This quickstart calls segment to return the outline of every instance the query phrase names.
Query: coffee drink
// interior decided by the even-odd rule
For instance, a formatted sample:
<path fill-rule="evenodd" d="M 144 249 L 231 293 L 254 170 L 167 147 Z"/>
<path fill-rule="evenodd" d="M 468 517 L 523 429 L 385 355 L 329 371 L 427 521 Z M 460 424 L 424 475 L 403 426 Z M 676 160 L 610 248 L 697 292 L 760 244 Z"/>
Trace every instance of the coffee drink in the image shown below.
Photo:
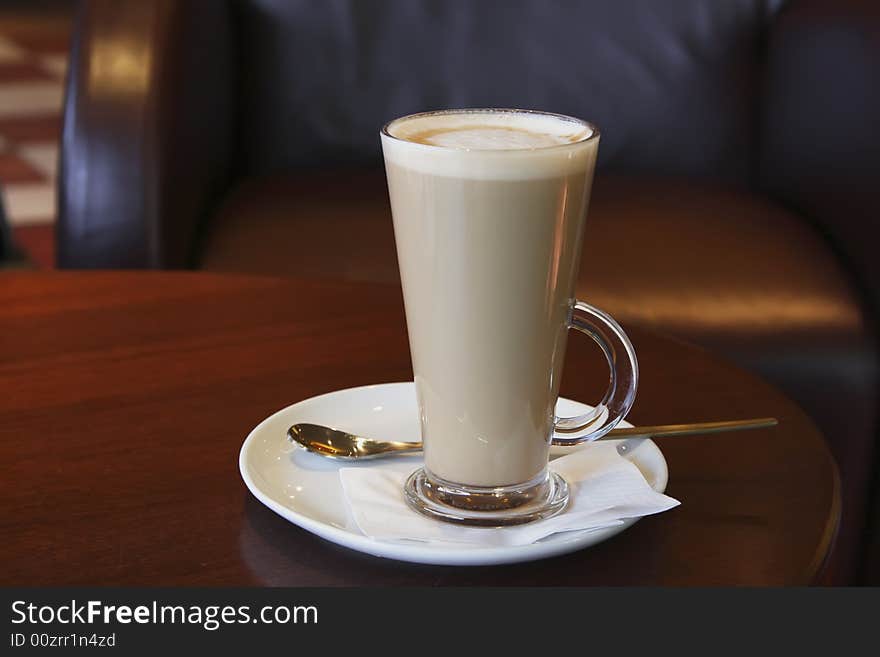
<path fill-rule="evenodd" d="M 441 481 L 482 488 L 518 485 L 546 476 L 548 454 L 582 244 L 584 223 L 598 142 L 590 125 L 567 117 L 523 111 L 477 110 L 440 112 L 405 117 L 389 124 L 382 137 L 422 430 L 427 475 Z"/>
<path fill-rule="evenodd" d="M 390 123 L 381 131 L 424 445 L 425 465 L 409 475 L 403 493 L 409 507 L 431 518 L 479 526 L 507 526 L 549 517 L 565 508 L 569 497 L 568 483 L 548 468 L 549 444 L 575 444 L 600 437 L 612 429 L 630 410 L 637 390 L 638 366 L 633 347 L 621 327 L 607 314 L 573 297 L 583 238 L 584 222 L 596 158 L 598 132 L 587 122 L 559 115 L 521 110 L 449 110 L 408 116 Z M 608 390 L 596 408 L 575 418 L 559 418 L 554 415 L 569 328 L 587 334 L 601 346 L 610 371 Z"/>

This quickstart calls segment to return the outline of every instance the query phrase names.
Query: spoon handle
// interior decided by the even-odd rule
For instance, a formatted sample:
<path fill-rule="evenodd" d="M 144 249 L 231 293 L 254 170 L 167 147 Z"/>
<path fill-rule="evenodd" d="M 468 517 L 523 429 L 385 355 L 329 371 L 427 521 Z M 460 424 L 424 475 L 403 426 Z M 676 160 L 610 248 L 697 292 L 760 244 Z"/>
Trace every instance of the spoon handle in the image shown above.
<path fill-rule="evenodd" d="M 660 425 L 620 428 L 613 429 L 600 439 L 610 439 L 628 436 L 644 436 L 657 437 L 678 436 L 700 434 L 710 434 L 731 431 L 771 427 L 778 424 L 778 419 L 770 417 L 740 420 Z"/>

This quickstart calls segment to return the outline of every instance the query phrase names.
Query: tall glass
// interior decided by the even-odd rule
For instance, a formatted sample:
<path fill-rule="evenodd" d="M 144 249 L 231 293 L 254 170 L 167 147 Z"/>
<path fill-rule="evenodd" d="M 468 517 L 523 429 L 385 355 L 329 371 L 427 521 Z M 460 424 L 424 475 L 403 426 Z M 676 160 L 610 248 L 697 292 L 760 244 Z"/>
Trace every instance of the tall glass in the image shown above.
<path fill-rule="evenodd" d="M 573 298 L 600 132 L 593 125 L 572 117 L 524 110 L 482 109 L 420 113 L 391 121 L 381 132 L 421 424 L 425 464 L 409 478 L 404 491 L 409 505 L 433 518 L 474 525 L 503 526 L 548 517 L 563 509 L 569 496 L 566 482 L 548 468 L 550 444 L 575 444 L 597 438 L 611 430 L 630 410 L 636 394 L 638 369 L 633 347 L 620 326 L 607 314 Z M 610 370 L 608 391 L 592 412 L 576 418 L 558 418 L 555 411 L 569 328 L 586 333 L 603 348 Z"/>

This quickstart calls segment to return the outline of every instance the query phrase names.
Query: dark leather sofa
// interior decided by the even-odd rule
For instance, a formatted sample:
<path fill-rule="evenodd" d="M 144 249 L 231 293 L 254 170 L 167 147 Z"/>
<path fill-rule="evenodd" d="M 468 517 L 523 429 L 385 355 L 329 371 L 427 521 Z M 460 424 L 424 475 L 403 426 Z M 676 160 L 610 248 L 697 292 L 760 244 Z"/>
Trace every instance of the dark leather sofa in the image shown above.
<path fill-rule="evenodd" d="M 877 190 L 880 156 L 880 9 L 872 1 L 645 0 L 605 1 L 253 0 L 83 0 L 78 11 L 64 122 L 57 249 L 59 266 L 70 268 L 199 268 L 397 283 L 396 260 L 377 132 L 383 121 L 411 112 L 439 107 L 508 106 L 548 109 L 594 120 L 603 132 L 578 294 L 630 323 L 638 323 L 720 352 L 779 386 L 811 415 L 829 440 L 843 479 L 843 517 L 829 580 L 840 583 L 880 581 L 876 479 L 878 348 L 880 197 Z"/>

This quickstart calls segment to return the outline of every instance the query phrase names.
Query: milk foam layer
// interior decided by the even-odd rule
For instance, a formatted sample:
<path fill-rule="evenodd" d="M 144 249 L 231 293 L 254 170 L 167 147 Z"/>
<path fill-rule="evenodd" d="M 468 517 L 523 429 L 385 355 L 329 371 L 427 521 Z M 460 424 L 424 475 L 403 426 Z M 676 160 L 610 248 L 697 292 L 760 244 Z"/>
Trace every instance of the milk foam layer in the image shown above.
<path fill-rule="evenodd" d="M 592 135 L 590 128 L 581 122 L 550 115 L 521 112 L 444 112 L 418 116 L 396 122 L 390 126 L 389 132 L 396 137 L 416 143 L 468 150 L 511 150 L 545 148 L 582 141 Z"/>
<path fill-rule="evenodd" d="M 514 127 L 496 127 L 485 125 L 476 125 L 465 127 L 440 129 L 412 135 L 407 140 L 430 145 L 469 150 L 510 150 L 544 148 L 573 142 L 561 136 L 533 132 Z"/>
<path fill-rule="evenodd" d="M 387 134 L 382 133 L 383 149 L 387 161 L 425 173 L 481 179 L 527 179 L 552 177 L 584 170 L 593 158 L 598 139 L 592 127 L 579 120 L 555 115 L 520 111 L 466 110 L 420 114 L 396 120 L 387 126 Z"/>

